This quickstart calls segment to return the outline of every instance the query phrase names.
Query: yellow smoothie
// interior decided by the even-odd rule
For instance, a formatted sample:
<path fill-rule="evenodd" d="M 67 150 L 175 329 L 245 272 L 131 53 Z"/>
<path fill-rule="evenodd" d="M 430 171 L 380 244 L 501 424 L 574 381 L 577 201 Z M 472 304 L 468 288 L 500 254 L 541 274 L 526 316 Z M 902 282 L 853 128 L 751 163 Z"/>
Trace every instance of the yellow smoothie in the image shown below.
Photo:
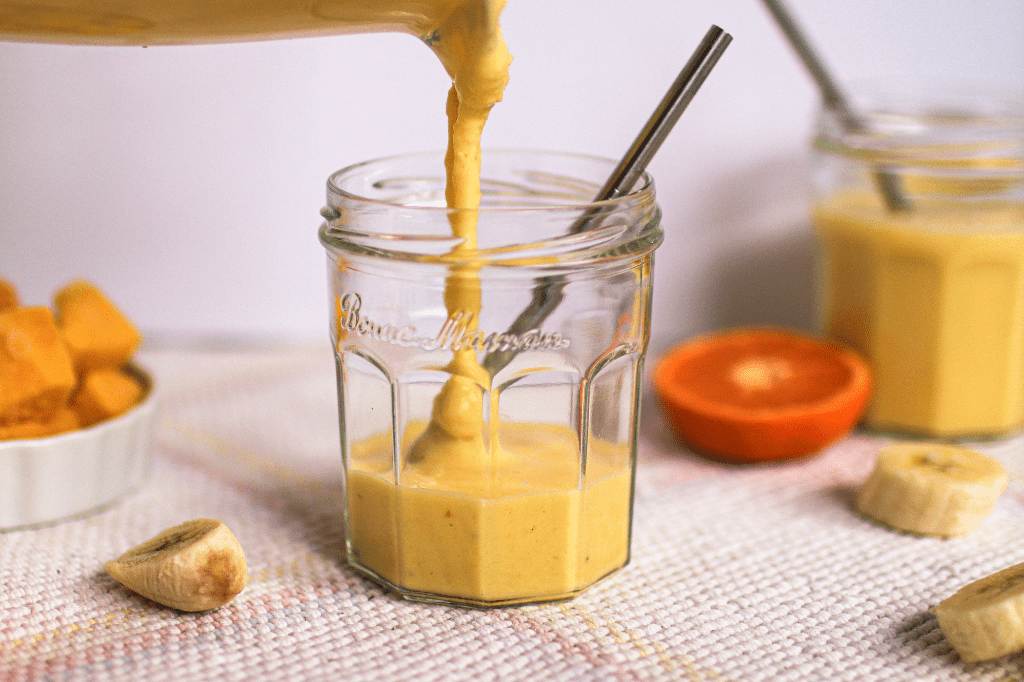
<path fill-rule="evenodd" d="M 434 474 L 412 465 L 400 472 L 400 483 L 394 482 L 390 438 L 372 438 L 352 446 L 347 489 L 350 541 L 359 562 L 382 581 L 423 596 L 442 595 L 456 601 L 491 605 L 570 597 L 625 564 L 628 556 L 631 496 L 631 469 L 629 448 L 596 441 L 588 448 L 586 472 L 581 476 L 580 449 L 575 432 L 552 424 L 502 424 L 497 432 L 504 455 L 485 474 L 452 466 Z M 407 444 L 420 436 L 425 424 L 411 425 L 403 440 Z"/>
<path fill-rule="evenodd" d="M 918 199 L 910 212 L 889 213 L 875 194 L 852 191 L 827 197 L 814 208 L 814 220 L 823 250 L 823 331 L 862 351 L 870 361 L 875 377 L 875 392 L 866 420 L 872 427 L 942 437 L 994 436 L 1024 426 L 1024 208 L 1021 204 Z"/>

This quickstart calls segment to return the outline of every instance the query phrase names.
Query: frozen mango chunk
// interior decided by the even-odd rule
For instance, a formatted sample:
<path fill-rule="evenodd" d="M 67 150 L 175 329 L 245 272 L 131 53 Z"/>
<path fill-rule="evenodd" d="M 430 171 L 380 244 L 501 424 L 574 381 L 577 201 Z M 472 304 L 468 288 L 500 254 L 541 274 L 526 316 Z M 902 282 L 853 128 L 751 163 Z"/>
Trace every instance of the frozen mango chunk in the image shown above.
<path fill-rule="evenodd" d="M 78 429 L 80 425 L 77 415 L 70 407 L 64 406 L 59 408 L 53 416 L 46 421 L 31 421 L 14 423 L 7 425 L 0 425 L 0 441 L 7 440 L 41 438 L 60 434 Z"/>
<path fill-rule="evenodd" d="M 105 368 L 91 371 L 85 375 L 77 391 L 72 399 L 72 406 L 82 427 L 86 427 L 121 414 L 125 412 L 139 401 L 143 391 L 142 386 L 132 378 L 118 369 Z"/>
<path fill-rule="evenodd" d="M 55 296 L 55 306 L 60 327 L 78 373 L 83 375 L 92 369 L 120 367 L 127 363 L 142 340 L 138 331 L 104 295 L 96 286 L 84 281 L 76 281 L 61 289 Z"/>
<path fill-rule="evenodd" d="M 60 407 L 65 405 L 77 381 L 70 355 L 50 310 L 45 307 L 24 307 L 0 313 L 0 425 L 31 421 L 48 421 Z"/>
<path fill-rule="evenodd" d="M 15 287 L 9 282 L 0 277 L 0 312 L 17 308 L 19 305 L 19 299 Z"/>

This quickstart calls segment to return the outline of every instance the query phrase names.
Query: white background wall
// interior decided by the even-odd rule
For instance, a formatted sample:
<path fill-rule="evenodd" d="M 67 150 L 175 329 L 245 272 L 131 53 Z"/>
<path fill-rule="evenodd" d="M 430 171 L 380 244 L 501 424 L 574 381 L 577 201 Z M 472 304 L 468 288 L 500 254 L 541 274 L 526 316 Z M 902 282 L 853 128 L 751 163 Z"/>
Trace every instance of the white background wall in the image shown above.
<path fill-rule="evenodd" d="M 47 303 L 53 290 L 75 276 L 94 279 L 155 342 L 191 337 L 266 341 L 326 339 L 325 265 L 316 235 L 326 176 L 343 165 L 384 155 L 444 147 L 446 75 L 426 47 L 407 35 L 368 35 L 221 46 L 146 48 L 102 48 L 0 43 L 0 275 L 18 284 L 26 303 Z M 715 22 L 736 39 L 651 166 L 659 187 L 668 239 L 657 255 L 653 353 L 693 333 L 741 322 L 811 326 L 811 243 L 806 222 L 806 157 L 817 94 L 758 0 L 644 0 L 509 0 L 502 24 L 515 59 L 505 101 L 496 107 L 484 136 L 486 146 L 546 148 L 620 156 L 710 25 Z M 790 0 L 790 6 L 843 81 L 878 78 L 904 84 L 944 77 L 984 80 L 1024 94 L 1024 3 L 1020 0 Z"/>

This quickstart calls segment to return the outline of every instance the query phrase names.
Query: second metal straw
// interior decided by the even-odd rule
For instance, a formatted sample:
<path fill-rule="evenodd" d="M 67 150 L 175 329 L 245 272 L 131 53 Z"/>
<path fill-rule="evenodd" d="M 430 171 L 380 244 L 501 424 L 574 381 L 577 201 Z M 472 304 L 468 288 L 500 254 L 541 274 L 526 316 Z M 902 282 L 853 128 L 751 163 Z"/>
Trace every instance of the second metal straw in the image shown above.
<path fill-rule="evenodd" d="M 839 115 L 844 129 L 850 133 L 861 132 L 864 128 L 862 121 L 852 109 L 837 83 L 825 67 L 803 32 L 780 0 L 763 0 L 765 5 L 818 86 L 825 104 Z M 876 183 L 890 211 L 906 211 L 912 207 L 903 192 L 900 180 L 894 173 L 879 169 L 875 174 Z"/>

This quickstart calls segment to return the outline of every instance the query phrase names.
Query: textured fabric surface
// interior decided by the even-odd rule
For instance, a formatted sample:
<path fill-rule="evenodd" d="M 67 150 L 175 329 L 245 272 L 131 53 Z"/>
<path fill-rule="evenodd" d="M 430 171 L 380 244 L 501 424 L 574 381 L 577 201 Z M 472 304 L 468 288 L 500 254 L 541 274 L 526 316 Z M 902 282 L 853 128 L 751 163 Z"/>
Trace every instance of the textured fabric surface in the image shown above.
<path fill-rule="evenodd" d="M 341 481 L 332 359 L 322 348 L 280 351 L 217 352 L 150 350 L 140 356 L 158 382 L 161 400 L 152 471 L 146 485 L 106 511 L 49 527 L 0 533 L 0 681 L 39 680 L 590 680 L 850 680 L 1019 680 L 1024 657 L 1014 656 L 987 663 L 963 665 L 928 610 L 963 584 L 1024 560 L 1024 437 L 977 446 L 1000 459 L 1011 473 L 1011 485 L 983 527 L 965 539 L 941 540 L 900 535 L 863 520 L 852 509 L 853 492 L 868 472 L 884 438 L 858 433 L 811 460 L 783 465 L 739 467 L 709 463 L 684 452 L 667 434 L 654 402 L 646 402 L 630 565 L 572 602 L 482 611 L 402 601 L 344 566 L 341 521 Z M 251 582 L 233 603 L 210 613 L 182 614 L 153 604 L 113 582 L 101 564 L 166 527 L 197 516 L 220 518 L 234 531 L 246 551 Z"/>

